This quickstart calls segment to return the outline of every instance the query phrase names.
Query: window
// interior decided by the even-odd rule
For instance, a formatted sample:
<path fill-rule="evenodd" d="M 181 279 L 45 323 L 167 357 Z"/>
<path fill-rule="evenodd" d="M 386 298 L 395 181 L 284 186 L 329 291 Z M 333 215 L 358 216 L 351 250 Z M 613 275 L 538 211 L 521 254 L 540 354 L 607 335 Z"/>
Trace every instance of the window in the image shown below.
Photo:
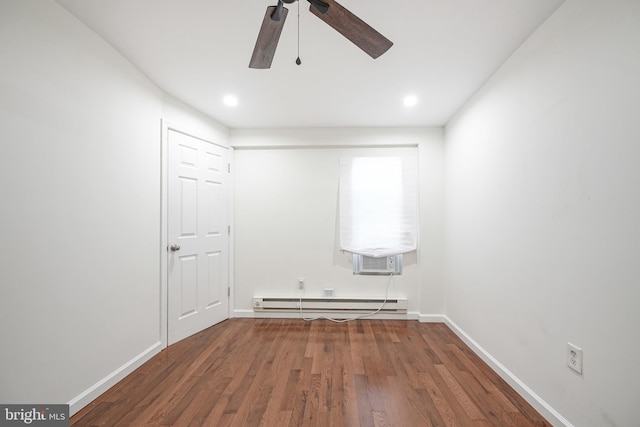
<path fill-rule="evenodd" d="M 416 249 L 417 233 L 417 177 L 415 161 L 398 157 L 355 157 L 341 160 L 341 168 L 339 197 L 340 209 L 340 239 L 341 249 L 352 253 L 374 257 L 383 257 L 408 252 Z"/>

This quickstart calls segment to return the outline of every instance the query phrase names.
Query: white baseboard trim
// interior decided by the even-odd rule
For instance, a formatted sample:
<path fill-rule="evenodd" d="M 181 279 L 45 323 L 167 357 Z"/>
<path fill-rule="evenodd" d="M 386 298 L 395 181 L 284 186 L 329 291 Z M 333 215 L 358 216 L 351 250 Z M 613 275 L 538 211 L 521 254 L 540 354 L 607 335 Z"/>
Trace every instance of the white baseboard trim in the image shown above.
<path fill-rule="evenodd" d="M 419 315 L 418 319 L 420 323 L 445 323 L 445 316 L 441 314 L 419 314 Z"/>
<path fill-rule="evenodd" d="M 539 396 L 475 341 L 455 323 L 445 315 L 443 316 L 445 324 L 468 346 L 522 397 L 531 405 L 548 421 L 554 426 L 559 427 L 572 427 L 574 426 Z"/>
<path fill-rule="evenodd" d="M 70 411 L 70 416 L 72 416 L 114 385 L 161 351 L 162 347 L 161 342 L 158 341 L 138 355 L 104 378 L 68 402 Z"/>

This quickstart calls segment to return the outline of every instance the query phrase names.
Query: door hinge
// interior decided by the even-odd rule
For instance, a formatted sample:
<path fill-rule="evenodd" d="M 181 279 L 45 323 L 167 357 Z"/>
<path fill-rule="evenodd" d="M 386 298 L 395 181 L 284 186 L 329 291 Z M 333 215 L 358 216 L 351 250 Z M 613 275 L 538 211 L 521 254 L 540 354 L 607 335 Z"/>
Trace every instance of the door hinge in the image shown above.
<path fill-rule="evenodd" d="M 228 173 L 232 172 L 231 171 L 231 167 L 229 162 L 228 164 Z"/>
<path fill-rule="evenodd" d="M 232 226 L 228 225 L 228 235 L 232 234 L 231 233 L 231 227 Z"/>
<path fill-rule="evenodd" d="M 230 292 L 231 294 L 230 290 L 230 287 L 228 287 L 228 297 L 230 297 Z"/>

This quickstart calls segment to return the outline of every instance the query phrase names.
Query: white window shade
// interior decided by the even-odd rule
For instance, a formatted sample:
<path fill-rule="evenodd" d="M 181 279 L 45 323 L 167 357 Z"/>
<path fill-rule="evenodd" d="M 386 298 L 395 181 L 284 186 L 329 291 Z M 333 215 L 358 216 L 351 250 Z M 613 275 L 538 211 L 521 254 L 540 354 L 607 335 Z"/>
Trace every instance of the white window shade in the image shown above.
<path fill-rule="evenodd" d="M 341 249 L 350 252 L 375 257 L 382 257 L 416 250 L 417 232 L 417 173 L 415 161 L 404 159 L 400 157 L 357 157 L 341 159 L 340 187 L 339 192 L 340 216 L 340 239 Z"/>

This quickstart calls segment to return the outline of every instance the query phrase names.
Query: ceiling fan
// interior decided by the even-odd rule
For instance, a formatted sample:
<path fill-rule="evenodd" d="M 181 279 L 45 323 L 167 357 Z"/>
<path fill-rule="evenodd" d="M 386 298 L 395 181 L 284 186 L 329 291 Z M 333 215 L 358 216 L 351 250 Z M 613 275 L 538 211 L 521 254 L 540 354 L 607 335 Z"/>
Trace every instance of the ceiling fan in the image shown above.
<path fill-rule="evenodd" d="M 393 43 L 355 15 L 334 0 L 308 0 L 311 12 L 348 39 L 374 59 L 386 52 L 393 44 Z M 269 6 L 266 11 L 248 68 L 265 69 L 270 68 L 281 33 L 287 16 L 288 10 L 283 3 L 291 4 L 299 0 L 278 0 L 277 6 Z"/>

